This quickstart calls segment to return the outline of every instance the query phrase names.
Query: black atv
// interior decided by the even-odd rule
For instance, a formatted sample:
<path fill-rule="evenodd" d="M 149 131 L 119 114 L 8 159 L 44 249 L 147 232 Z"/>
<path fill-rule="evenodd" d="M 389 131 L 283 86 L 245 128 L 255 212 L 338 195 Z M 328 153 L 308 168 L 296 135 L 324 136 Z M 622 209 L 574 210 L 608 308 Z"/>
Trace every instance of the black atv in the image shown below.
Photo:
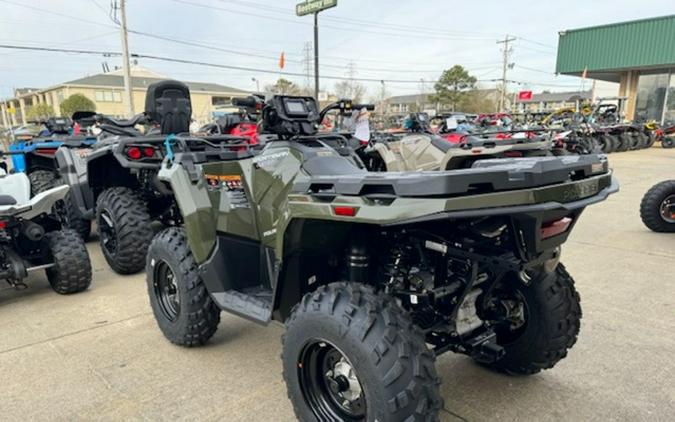
<path fill-rule="evenodd" d="M 181 218 L 169 187 L 156 178 L 164 153 L 165 146 L 171 143 L 174 136 L 188 134 L 192 111 L 189 90 L 186 85 L 177 81 L 164 81 L 148 86 L 145 111 L 129 120 L 117 120 L 100 114 L 93 117 L 103 136 L 85 156 L 76 154 L 73 149 L 61 148 L 56 155 L 62 177 L 72 189 L 73 207 L 80 219 L 89 222 L 95 220 L 104 257 L 113 270 L 121 274 L 130 274 L 143 270 L 146 252 L 154 233 L 152 225 L 156 220 L 166 225 L 174 225 L 180 222 Z M 241 137 L 222 135 L 214 135 L 207 138 L 211 142 L 243 143 L 245 139 Z M 193 141 L 197 143 L 209 142 L 200 138 Z"/>

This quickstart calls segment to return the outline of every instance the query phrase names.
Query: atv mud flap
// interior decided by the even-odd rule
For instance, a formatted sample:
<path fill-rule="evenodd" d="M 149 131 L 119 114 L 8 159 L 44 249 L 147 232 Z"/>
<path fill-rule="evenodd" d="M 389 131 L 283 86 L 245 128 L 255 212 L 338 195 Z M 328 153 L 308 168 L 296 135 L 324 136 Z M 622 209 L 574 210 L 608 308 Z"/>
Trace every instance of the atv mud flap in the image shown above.
<path fill-rule="evenodd" d="M 88 183 L 87 167 L 78 150 L 64 147 L 58 149 L 55 155 L 58 170 L 62 178 L 70 188 L 71 195 L 82 218 L 90 220 L 94 218 L 94 200 L 93 193 Z"/>

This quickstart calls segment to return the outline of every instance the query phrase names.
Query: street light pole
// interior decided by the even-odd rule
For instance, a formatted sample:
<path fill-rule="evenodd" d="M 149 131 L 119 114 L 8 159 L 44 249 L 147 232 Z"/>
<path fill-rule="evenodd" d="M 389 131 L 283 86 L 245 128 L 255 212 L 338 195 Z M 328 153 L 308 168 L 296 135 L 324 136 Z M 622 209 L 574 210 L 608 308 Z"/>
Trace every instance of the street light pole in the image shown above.
<path fill-rule="evenodd" d="M 120 0 L 120 8 L 121 20 L 120 24 L 121 30 L 123 68 L 125 92 L 125 97 L 127 104 L 127 109 L 128 117 L 135 115 L 134 110 L 132 92 L 130 69 L 128 45 L 128 39 L 127 28 L 125 0 Z"/>
<path fill-rule="evenodd" d="M 319 50 L 318 41 L 319 37 L 318 32 L 318 12 L 314 12 L 314 66 L 315 88 L 314 93 L 317 103 L 319 100 Z"/>

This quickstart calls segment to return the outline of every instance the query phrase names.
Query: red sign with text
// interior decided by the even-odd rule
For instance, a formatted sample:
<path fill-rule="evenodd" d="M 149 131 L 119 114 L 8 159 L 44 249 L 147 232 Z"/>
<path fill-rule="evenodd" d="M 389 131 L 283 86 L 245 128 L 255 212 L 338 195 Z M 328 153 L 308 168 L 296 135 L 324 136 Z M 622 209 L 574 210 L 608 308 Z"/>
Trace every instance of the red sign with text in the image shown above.
<path fill-rule="evenodd" d="M 520 91 L 518 95 L 518 99 L 523 101 L 532 100 L 532 91 Z"/>

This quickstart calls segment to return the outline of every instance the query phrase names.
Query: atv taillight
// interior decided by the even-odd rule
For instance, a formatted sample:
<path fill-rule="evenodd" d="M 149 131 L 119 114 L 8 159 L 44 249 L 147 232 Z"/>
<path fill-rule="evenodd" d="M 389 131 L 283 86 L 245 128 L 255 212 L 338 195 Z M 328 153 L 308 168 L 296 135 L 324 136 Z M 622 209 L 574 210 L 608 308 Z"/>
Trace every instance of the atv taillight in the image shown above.
<path fill-rule="evenodd" d="M 357 208 L 356 207 L 346 206 L 333 206 L 333 208 L 335 215 L 342 216 L 354 217 L 355 216 L 357 212 Z"/>
<path fill-rule="evenodd" d="M 155 149 L 151 147 L 145 147 L 143 150 L 143 154 L 144 156 L 149 158 L 154 156 L 155 152 Z"/>
<path fill-rule="evenodd" d="M 56 149 L 54 148 L 38 148 L 37 150 L 36 148 L 36 153 L 46 155 L 55 155 L 56 151 Z"/>
<path fill-rule="evenodd" d="M 138 147 L 131 147 L 126 150 L 126 154 L 129 158 L 133 160 L 137 160 L 141 158 L 142 152 L 141 154 L 141 149 Z"/>
<path fill-rule="evenodd" d="M 7 224 L 6 221 L 0 221 L 0 230 L 4 230 L 5 229 Z"/>
<path fill-rule="evenodd" d="M 559 235 L 567 231 L 571 224 L 573 220 L 569 217 L 565 217 L 558 220 L 553 221 L 542 224 L 541 231 L 541 238 L 544 239 Z"/>

